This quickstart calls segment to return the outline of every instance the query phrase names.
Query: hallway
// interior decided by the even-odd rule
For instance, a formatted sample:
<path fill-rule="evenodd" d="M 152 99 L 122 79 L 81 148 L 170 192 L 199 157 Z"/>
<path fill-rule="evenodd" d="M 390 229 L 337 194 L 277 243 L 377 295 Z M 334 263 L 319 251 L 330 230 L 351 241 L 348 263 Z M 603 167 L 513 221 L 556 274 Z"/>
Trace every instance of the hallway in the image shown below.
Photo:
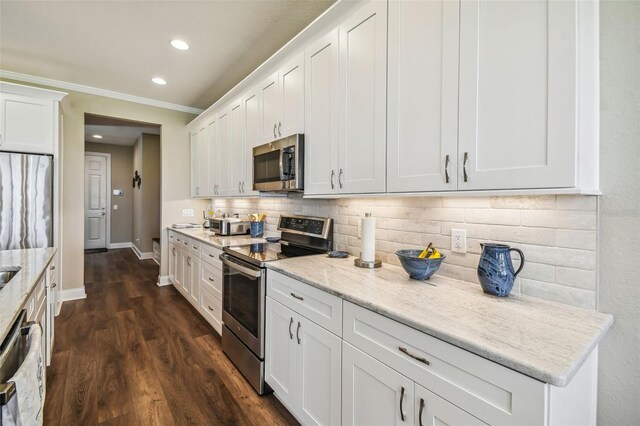
<path fill-rule="evenodd" d="M 130 248 L 85 255 L 85 280 L 87 300 L 64 302 L 60 315 L 56 317 L 54 354 L 47 372 L 47 389 L 44 423 L 48 425 L 73 425 L 118 424 L 123 425 L 222 424 L 296 424 L 295 420 L 273 395 L 259 397 L 223 353 L 219 337 L 172 286 L 156 286 L 158 267 L 152 260 L 139 261 Z"/>

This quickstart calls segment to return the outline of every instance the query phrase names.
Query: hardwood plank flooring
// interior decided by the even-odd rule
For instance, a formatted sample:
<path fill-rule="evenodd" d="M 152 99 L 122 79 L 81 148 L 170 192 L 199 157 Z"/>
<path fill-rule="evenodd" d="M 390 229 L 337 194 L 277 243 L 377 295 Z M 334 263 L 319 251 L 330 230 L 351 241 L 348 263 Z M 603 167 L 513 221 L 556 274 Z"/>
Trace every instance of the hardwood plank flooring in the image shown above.
<path fill-rule="evenodd" d="M 85 285 L 88 299 L 64 303 L 55 324 L 56 330 L 52 364 L 47 370 L 47 392 L 44 417 L 45 425 L 184 425 L 188 424 L 221 425 L 292 425 L 299 424 L 273 395 L 258 396 L 222 351 L 220 338 L 173 286 L 157 287 L 158 266 L 150 260 L 139 261 L 130 249 L 121 249 L 85 255 Z"/>

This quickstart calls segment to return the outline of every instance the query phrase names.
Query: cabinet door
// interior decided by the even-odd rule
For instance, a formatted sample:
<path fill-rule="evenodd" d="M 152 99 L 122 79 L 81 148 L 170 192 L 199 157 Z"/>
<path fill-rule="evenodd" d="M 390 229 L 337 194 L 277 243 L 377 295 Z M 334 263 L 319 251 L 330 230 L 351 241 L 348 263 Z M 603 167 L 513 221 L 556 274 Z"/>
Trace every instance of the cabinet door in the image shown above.
<path fill-rule="evenodd" d="M 254 195 L 258 193 L 253 190 L 253 148 L 261 144 L 260 123 L 260 114 L 259 93 L 256 89 L 247 93 L 244 98 L 244 106 L 245 146 L 243 154 L 245 159 L 245 165 L 244 176 L 242 186 L 242 192 L 246 195 Z"/>
<path fill-rule="evenodd" d="M 342 419 L 343 425 L 390 425 L 413 424 L 414 415 L 413 406 L 414 383 L 409 379 L 347 343 L 343 342 Z"/>
<path fill-rule="evenodd" d="M 278 138 L 277 125 L 280 120 L 280 113 L 278 80 L 278 73 L 275 73 L 266 79 L 260 87 L 260 94 L 261 106 L 260 110 L 261 118 L 261 132 L 263 144 L 264 143 L 270 142 Z"/>
<path fill-rule="evenodd" d="M 201 271 L 200 264 L 200 258 L 191 255 L 189 265 L 189 276 L 190 278 L 188 291 L 189 295 L 189 299 L 192 304 L 198 309 L 199 308 L 200 290 Z"/>
<path fill-rule="evenodd" d="M 207 160 L 208 164 L 207 177 L 207 195 L 211 196 L 216 195 L 219 182 L 219 169 L 218 165 L 219 161 L 219 146 L 217 138 L 217 116 L 213 120 L 208 123 L 203 143 L 207 145 Z"/>
<path fill-rule="evenodd" d="M 457 149 L 459 18 L 459 2 L 446 0 L 415 2 L 392 0 L 389 4 L 389 66 L 387 165 L 387 191 L 394 192 L 457 190 Z"/>
<path fill-rule="evenodd" d="M 279 94 L 280 114 L 277 131 L 279 137 L 287 136 L 298 133 L 304 133 L 304 54 L 300 53 L 279 70 Z"/>
<path fill-rule="evenodd" d="M 0 93 L 0 151 L 16 151 L 21 152 L 54 154 L 54 122 L 58 118 L 53 116 L 55 110 L 53 101 L 12 94 Z"/>
<path fill-rule="evenodd" d="M 174 284 L 177 282 L 176 277 L 177 263 L 178 255 L 176 245 L 173 243 L 169 243 L 168 247 L 169 249 L 169 255 L 168 272 L 170 281 Z"/>
<path fill-rule="evenodd" d="M 46 322 L 46 334 L 42 337 L 46 339 L 46 366 L 50 365 L 52 355 L 55 331 L 55 318 L 56 296 L 55 289 L 57 285 L 56 261 L 54 256 L 54 259 L 48 268 L 49 268 L 47 276 L 46 289 L 46 299 L 45 299 L 47 315 Z"/>
<path fill-rule="evenodd" d="M 191 282 L 193 278 L 191 273 L 193 272 L 191 267 L 192 261 L 192 257 L 186 249 L 183 253 L 183 273 L 181 285 L 181 290 L 183 294 L 186 298 L 189 294 L 191 286 Z"/>
<path fill-rule="evenodd" d="M 299 381 L 297 394 L 299 398 L 297 405 L 297 416 L 303 424 L 308 425 L 314 424 L 321 425 L 339 425 L 341 420 L 341 339 L 328 331 L 299 315 L 294 337 L 298 346 L 297 351 L 297 377 Z"/>
<path fill-rule="evenodd" d="M 295 330 L 297 315 L 291 310 L 267 296 L 266 301 L 266 327 L 265 380 L 284 403 L 293 409 L 297 398 L 296 391 L 296 351 Z"/>
<path fill-rule="evenodd" d="M 483 426 L 488 425 L 449 402 L 426 389 L 416 384 L 415 387 L 415 411 L 416 425 L 446 425 Z"/>
<path fill-rule="evenodd" d="M 181 248 L 176 247 L 176 252 L 177 256 L 176 261 L 176 269 L 175 280 L 174 285 L 178 291 L 183 292 L 183 286 L 182 288 L 184 277 L 184 272 L 185 260 L 186 258 L 184 252 Z"/>
<path fill-rule="evenodd" d="M 199 130 L 191 133 L 190 147 L 191 157 L 191 196 L 192 198 L 200 196 L 200 163 L 198 159 L 199 152 L 200 148 L 200 138 L 201 134 Z"/>
<path fill-rule="evenodd" d="M 217 130 L 218 152 L 218 157 L 217 161 L 218 169 L 218 182 L 216 195 L 223 196 L 228 195 L 230 187 L 229 171 L 230 143 L 230 111 L 228 108 L 218 116 Z"/>
<path fill-rule="evenodd" d="M 385 192 L 386 176 L 386 87 L 387 5 L 385 1 L 374 0 L 364 6 L 340 26 L 339 119 L 339 167 L 338 176 L 340 191 L 346 193 L 364 193 Z"/>
<path fill-rule="evenodd" d="M 305 77 L 305 151 L 304 188 L 305 194 L 326 194 L 338 192 L 338 48 L 338 30 L 336 29 L 306 48 Z"/>
<path fill-rule="evenodd" d="M 240 99 L 233 103 L 230 112 L 230 128 L 229 167 L 228 171 L 229 177 L 229 186 L 228 195 L 240 195 L 242 192 L 242 183 L 244 176 L 245 149 L 244 134 L 244 126 L 243 101 Z"/>
<path fill-rule="evenodd" d="M 212 195 L 209 191 L 209 171 L 210 165 L 208 160 L 210 147 L 208 143 L 210 127 L 208 126 L 203 127 L 199 133 L 197 156 L 198 168 L 198 182 L 199 186 L 198 191 L 198 195 L 202 197 Z"/>
<path fill-rule="evenodd" d="M 471 0 L 461 2 L 460 17 L 460 46 L 459 165 L 459 189 L 490 189 L 566 187 L 576 186 L 576 10 L 579 2 L 546 0 L 498 2 Z"/>

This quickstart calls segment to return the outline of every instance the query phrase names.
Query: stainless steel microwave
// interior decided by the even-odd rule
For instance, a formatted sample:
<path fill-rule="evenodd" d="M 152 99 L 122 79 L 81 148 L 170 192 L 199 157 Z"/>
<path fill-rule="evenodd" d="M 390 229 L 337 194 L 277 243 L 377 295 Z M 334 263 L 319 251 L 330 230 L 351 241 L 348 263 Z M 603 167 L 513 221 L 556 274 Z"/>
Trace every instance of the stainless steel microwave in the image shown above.
<path fill-rule="evenodd" d="M 290 136 L 253 148 L 253 190 L 268 192 L 300 192 L 304 190 L 303 182 L 304 134 L 295 134 Z"/>

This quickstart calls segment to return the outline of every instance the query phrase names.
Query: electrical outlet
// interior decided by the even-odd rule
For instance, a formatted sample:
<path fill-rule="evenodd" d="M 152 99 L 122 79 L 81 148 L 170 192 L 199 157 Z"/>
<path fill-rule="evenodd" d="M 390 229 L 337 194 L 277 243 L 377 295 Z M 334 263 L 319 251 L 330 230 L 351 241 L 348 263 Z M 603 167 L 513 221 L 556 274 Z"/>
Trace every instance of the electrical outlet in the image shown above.
<path fill-rule="evenodd" d="M 182 209 L 182 217 L 193 217 L 194 215 L 194 210 L 192 209 Z"/>
<path fill-rule="evenodd" d="M 466 230 L 456 229 L 451 229 L 451 251 L 458 253 L 466 253 L 467 251 L 466 234 Z"/>
<path fill-rule="evenodd" d="M 116 204 L 113 205 L 113 210 L 118 210 L 118 205 Z"/>

